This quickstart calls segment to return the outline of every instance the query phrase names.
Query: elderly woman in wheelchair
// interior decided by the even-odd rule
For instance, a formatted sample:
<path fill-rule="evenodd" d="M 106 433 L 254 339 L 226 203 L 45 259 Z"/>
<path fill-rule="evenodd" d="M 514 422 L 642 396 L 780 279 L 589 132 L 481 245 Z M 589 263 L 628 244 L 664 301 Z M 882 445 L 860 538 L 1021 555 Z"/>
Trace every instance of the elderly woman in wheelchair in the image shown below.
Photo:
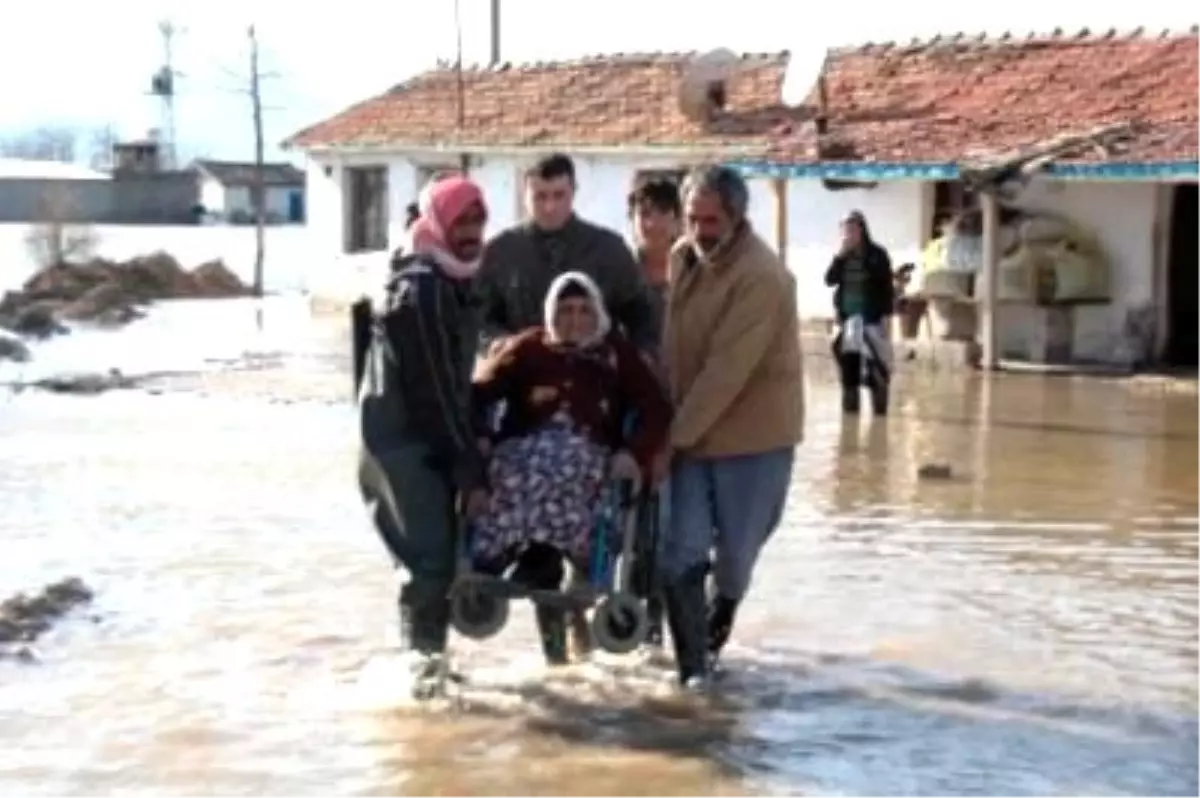
<path fill-rule="evenodd" d="M 655 374 L 632 345 L 611 324 L 597 286 L 585 273 L 567 272 L 554 281 L 544 302 L 545 326 L 529 329 L 505 341 L 477 366 L 473 392 L 476 413 L 499 422 L 491 425 L 489 476 L 492 490 L 487 510 L 470 522 L 462 541 L 459 576 L 451 595 L 454 625 L 461 634 L 478 639 L 494 636 L 506 623 L 508 598 L 530 598 L 534 603 L 545 656 L 552 665 L 567 662 L 567 616 L 595 606 L 592 630 L 600 646 L 615 653 L 634 650 L 645 636 L 647 623 L 643 601 L 630 591 L 636 529 L 632 503 L 653 459 L 666 443 L 672 408 Z M 575 577 L 564 591 L 564 560 L 570 563 Z"/>

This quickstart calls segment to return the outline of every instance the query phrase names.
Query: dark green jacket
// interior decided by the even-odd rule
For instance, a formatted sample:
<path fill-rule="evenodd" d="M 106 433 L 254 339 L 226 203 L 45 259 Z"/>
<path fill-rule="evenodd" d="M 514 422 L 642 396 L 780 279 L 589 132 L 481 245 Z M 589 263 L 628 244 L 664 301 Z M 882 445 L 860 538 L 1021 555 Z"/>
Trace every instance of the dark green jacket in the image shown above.
<path fill-rule="evenodd" d="M 655 351 L 660 343 L 661 322 L 640 267 L 626 243 L 617 233 L 573 216 L 562 230 L 551 233 L 540 232 L 531 222 L 506 229 L 488 242 L 476 284 L 484 342 L 544 324 L 544 300 L 551 282 L 563 272 L 582 271 L 593 279 L 602 292 L 610 315 L 632 342 L 642 351 Z"/>

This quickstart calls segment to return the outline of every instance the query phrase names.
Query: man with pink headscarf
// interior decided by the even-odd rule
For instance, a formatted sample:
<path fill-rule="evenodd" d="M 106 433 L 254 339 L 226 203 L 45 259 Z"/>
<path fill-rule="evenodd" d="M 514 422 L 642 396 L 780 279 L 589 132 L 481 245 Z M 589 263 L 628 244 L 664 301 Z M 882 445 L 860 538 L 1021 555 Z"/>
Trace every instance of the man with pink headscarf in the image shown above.
<path fill-rule="evenodd" d="M 450 615 L 448 592 L 455 572 L 455 517 L 460 510 L 470 517 L 485 510 L 488 497 L 487 473 L 468 403 L 477 338 L 475 315 L 469 305 L 470 283 L 480 264 L 487 210 L 481 189 L 467 178 L 451 174 L 429 185 L 419 199 L 420 216 L 409 229 L 410 241 L 395 260 L 382 305 L 371 311 L 359 387 L 362 443 L 359 472 L 360 487 L 371 516 L 398 569 L 403 566 L 408 578 L 400 591 L 399 604 L 402 645 L 413 654 L 415 685 L 419 698 L 436 689 L 445 674 L 445 653 Z"/>

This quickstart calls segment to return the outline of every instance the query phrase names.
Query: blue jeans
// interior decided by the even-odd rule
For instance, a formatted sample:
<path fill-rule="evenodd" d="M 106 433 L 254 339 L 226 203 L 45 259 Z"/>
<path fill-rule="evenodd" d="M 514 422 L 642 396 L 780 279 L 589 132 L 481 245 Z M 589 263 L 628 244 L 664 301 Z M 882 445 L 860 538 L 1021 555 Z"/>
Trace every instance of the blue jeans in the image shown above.
<path fill-rule="evenodd" d="M 756 454 L 707 459 L 696 458 L 681 454 L 675 457 L 664 502 L 670 509 L 663 530 L 660 559 L 663 575 L 671 583 L 695 566 L 707 562 L 715 543 L 716 555 L 713 574 L 718 595 L 739 602 L 747 592 L 759 552 L 781 520 L 792 472 L 794 449 L 790 447 Z"/>

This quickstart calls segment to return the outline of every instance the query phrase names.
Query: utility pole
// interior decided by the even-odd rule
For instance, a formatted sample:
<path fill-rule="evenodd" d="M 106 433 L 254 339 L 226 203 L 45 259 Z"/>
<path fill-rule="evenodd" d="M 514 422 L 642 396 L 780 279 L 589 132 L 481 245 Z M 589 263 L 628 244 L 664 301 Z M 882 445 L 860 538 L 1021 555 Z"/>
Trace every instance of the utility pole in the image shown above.
<path fill-rule="evenodd" d="M 501 6 L 501 0 L 491 0 L 490 7 L 490 40 L 491 44 L 489 65 L 494 68 L 500 64 L 501 60 L 501 24 L 500 20 Z"/>
<path fill-rule="evenodd" d="M 265 221 L 264 144 L 258 45 L 254 24 L 248 30 L 250 46 L 250 85 L 249 90 L 252 104 L 255 146 L 255 158 L 254 175 L 251 190 L 251 199 L 255 216 L 256 240 L 253 286 L 254 295 L 260 299 L 264 294 Z"/>
<path fill-rule="evenodd" d="M 456 83 L 456 92 L 457 132 L 460 142 L 464 134 L 465 122 L 465 84 L 463 72 L 463 58 L 462 29 L 459 0 L 454 0 L 454 19 L 456 38 L 456 59 L 455 63 Z M 463 175 L 469 174 L 470 162 L 470 155 L 464 151 L 460 155 L 460 167 Z"/>

